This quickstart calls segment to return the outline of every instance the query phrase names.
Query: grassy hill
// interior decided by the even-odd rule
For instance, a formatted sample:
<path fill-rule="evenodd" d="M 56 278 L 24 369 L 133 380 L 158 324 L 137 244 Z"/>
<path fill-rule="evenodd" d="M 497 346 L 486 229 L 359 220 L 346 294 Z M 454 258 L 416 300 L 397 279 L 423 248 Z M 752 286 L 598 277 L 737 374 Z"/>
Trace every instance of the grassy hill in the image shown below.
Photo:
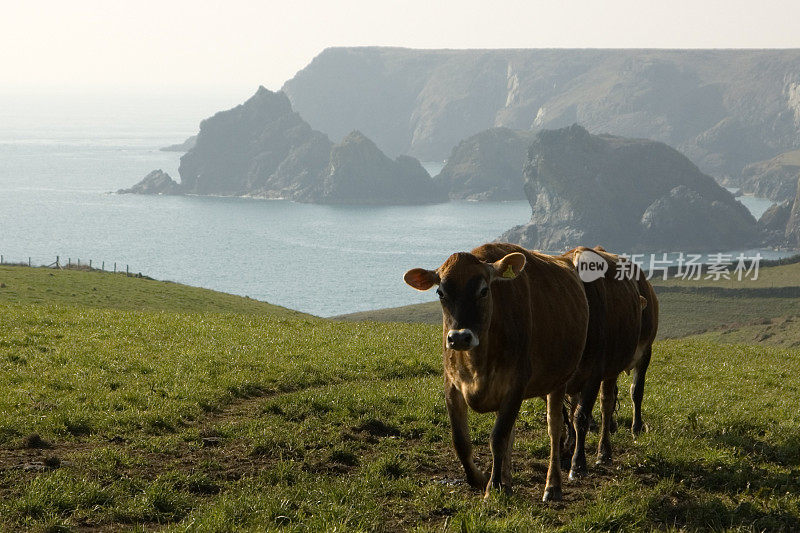
<path fill-rule="evenodd" d="M 100 270 L 35 268 L 2 265 L 0 269 L 0 304 L 38 304 L 78 306 L 97 309 L 140 310 L 156 310 L 168 312 L 211 312 L 253 314 L 268 314 L 278 316 L 311 316 L 264 302 L 210 290 L 169 282 L 156 281 L 146 277 L 127 276 L 121 273 L 114 274 Z"/>
<path fill-rule="evenodd" d="M 471 531 L 708 529 L 793 530 L 800 528 L 800 415 L 795 404 L 800 392 L 800 350 L 744 344 L 723 344 L 713 335 L 658 342 L 649 374 L 643 412 L 650 431 L 634 441 L 630 435 L 630 401 L 621 394 L 620 431 L 614 438 L 616 463 L 611 467 L 591 467 L 587 479 L 565 485 L 565 501 L 551 506 L 540 503 L 548 451 L 542 400 L 526 400 L 518 423 L 514 455 L 515 493 L 485 502 L 466 486 L 449 440 L 449 427 L 441 390 L 440 334 L 439 325 L 352 323 L 317 319 L 258 302 L 175 284 L 88 272 L 67 272 L 3 267 L 0 292 L 0 467 L 0 530 L 103 531 L 129 530 L 202 531 L 260 530 L 442 530 Z M 470 423 L 480 466 L 487 467 L 492 415 L 471 415 Z M 596 447 L 597 435 L 590 434 L 588 448 Z M 625 391 L 629 383 L 624 375 L 619 390 Z"/>

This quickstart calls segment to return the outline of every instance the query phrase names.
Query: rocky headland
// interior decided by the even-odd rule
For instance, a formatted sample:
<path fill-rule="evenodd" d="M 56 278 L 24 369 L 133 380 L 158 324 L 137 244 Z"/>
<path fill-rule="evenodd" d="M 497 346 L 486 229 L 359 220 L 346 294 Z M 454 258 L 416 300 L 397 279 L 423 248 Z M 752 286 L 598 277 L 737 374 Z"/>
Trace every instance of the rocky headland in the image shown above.
<path fill-rule="evenodd" d="M 164 174 L 152 173 L 126 192 L 145 194 L 185 194 L 284 198 L 302 202 L 357 204 L 419 204 L 445 201 L 446 196 L 433 181 L 417 160 L 407 156 L 389 159 L 374 143 L 358 132 L 353 132 L 338 144 L 334 144 L 325 134 L 311 128 L 293 109 L 285 94 L 260 87 L 250 99 L 235 108 L 220 112 L 202 122 L 194 146 L 182 156 L 179 169 L 180 185 Z"/>
<path fill-rule="evenodd" d="M 603 135 L 592 135 L 581 126 L 575 125 L 566 128 L 539 132 L 530 147 L 524 170 L 525 191 L 532 208 L 532 217 L 529 223 L 512 229 L 500 238 L 532 248 L 556 251 L 582 244 L 592 246 L 599 244 L 618 250 L 682 250 L 686 251 L 731 249 L 758 244 L 761 237 L 756 221 L 744 206 L 678 151 L 660 142 Z"/>

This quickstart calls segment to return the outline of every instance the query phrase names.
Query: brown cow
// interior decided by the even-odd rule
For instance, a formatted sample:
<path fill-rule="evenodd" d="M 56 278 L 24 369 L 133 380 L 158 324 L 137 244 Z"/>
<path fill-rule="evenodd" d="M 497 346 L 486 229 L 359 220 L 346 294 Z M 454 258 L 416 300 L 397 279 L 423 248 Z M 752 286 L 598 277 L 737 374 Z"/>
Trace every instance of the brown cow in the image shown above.
<path fill-rule="evenodd" d="M 644 273 L 633 263 L 628 263 L 630 275 L 637 283 L 640 295 L 646 300 L 642 314 L 641 331 L 633 359 L 628 367 L 623 370 L 632 374 L 632 382 L 630 391 L 633 407 L 633 417 L 631 429 L 634 435 L 638 435 L 644 428 L 641 413 L 641 404 L 643 399 L 645 378 L 652 354 L 652 346 L 657 334 L 659 314 L 659 303 L 654 289 L 647 279 Z M 619 256 L 608 252 L 601 246 L 596 246 L 593 250 L 612 260 L 620 260 Z"/>
<path fill-rule="evenodd" d="M 443 312 L 443 350 L 446 403 L 451 423 L 453 443 L 470 485 L 484 490 L 487 497 L 493 489 L 511 490 L 511 451 L 513 444 L 513 428 L 523 399 L 546 396 L 548 426 L 551 448 L 544 500 L 558 500 L 562 497 L 559 445 L 563 428 L 562 407 L 566 383 L 577 367 L 584 345 L 588 320 L 588 309 L 583 287 L 571 263 L 567 260 L 534 252 L 507 243 L 489 243 L 466 253 L 452 254 L 437 270 L 413 269 L 405 273 L 404 280 L 415 289 L 426 290 L 436 285 Z M 467 421 L 467 405 L 478 412 L 498 412 L 491 437 L 492 467 L 489 478 L 474 465 Z"/>
<path fill-rule="evenodd" d="M 593 407 L 599 391 L 602 409 L 601 436 L 598 446 L 598 463 L 610 463 L 612 455 L 610 436 L 613 430 L 613 414 L 617 397 L 617 377 L 623 371 L 634 370 L 634 384 L 631 389 L 634 400 L 634 433 L 641 431 L 641 405 L 645 372 L 648 366 L 657 322 L 658 303 L 649 283 L 634 264 L 621 261 L 618 256 L 607 253 L 601 246 L 594 249 L 579 247 L 561 256 L 572 261 L 577 267 L 581 254 L 598 254 L 609 266 L 605 276 L 584 284 L 590 311 L 590 318 L 586 346 L 579 368 L 566 387 L 572 401 L 575 445 L 570 472 L 570 480 L 586 474 L 585 441 Z"/>

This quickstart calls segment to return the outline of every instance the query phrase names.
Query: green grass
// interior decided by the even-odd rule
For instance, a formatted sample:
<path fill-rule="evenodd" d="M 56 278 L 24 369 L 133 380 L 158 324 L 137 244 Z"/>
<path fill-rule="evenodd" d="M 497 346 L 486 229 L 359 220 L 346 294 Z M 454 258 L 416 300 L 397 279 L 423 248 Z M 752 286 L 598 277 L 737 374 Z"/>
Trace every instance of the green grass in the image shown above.
<path fill-rule="evenodd" d="M 120 309 L 65 300 L 55 304 L 0 303 L 0 488 L 0 531 L 136 530 L 199 531 L 327 530 L 578 531 L 665 529 L 759 531 L 800 529 L 800 349 L 721 343 L 715 334 L 657 343 L 647 383 L 644 412 L 649 431 L 635 441 L 629 434 L 628 377 L 621 378 L 620 431 L 614 436 L 615 464 L 611 467 L 591 467 L 588 479 L 565 485 L 565 503 L 541 504 L 548 448 L 542 400 L 526 400 L 518 423 L 514 454 L 515 493 L 485 501 L 466 486 L 449 439 L 449 426 L 443 400 L 438 325 L 349 323 L 263 312 L 204 312 L 203 301 L 175 294 L 171 302 L 187 302 L 188 309 L 159 310 L 138 286 L 129 289 L 151 304 Z M 470 415 L 479 464 L 487 468 L 492 415 Z M 62 281 L 47 277 L 28 284 L 39 291 Z M 233 297 L 227 305 L 250 309 L 259 303 Z M 588 447 L 594 450 L 598 436 L 590 433 Z M 136 281 L 159 289 L 160 282 L 122 279 Z M 169 290 L 195 291 L 172 283 Z M 205 292 L 210 304 L 219 293 Z"/>
<path fill-rule="evenodd" d="M 246 314 L 264 314 L 286 316 L 309 316 L 292 310 L 256 300 L 196 287 L 94 270 L 35 268 L 2 265 L 0 269 L 0 304 L 53 304 L 77 306 L 88 308 L 128 310 L 154 310 L 174 312 L 212 312 Z"/>
<path fill-rule="evenodd" d="M 705 270 L 700 280 L 673 278 L 665 280 L 658 278 L 653 279 L 652 283 L 657 286 L 706 287 L 710 287 L 726 289 L 744 289 L 765 288 L 796 287 L 800 285 L 800 262 L 789 264 L 759 268 L 757 279 L 752 279 L 753 273 L 741 280 L 732 272 L 736 265 L 736 260 L 730 268 L 731 272 L 730 279 L 706 279 L 707 275 Z"/>
<path fill-rule="evenodd" d="M 441 324 L 442 320 L 441 306 L 438 301 L 425 303 L 359 312 L 332 317 L 336 320 L 352 322 L 393 322 L 414 323 Z"/>

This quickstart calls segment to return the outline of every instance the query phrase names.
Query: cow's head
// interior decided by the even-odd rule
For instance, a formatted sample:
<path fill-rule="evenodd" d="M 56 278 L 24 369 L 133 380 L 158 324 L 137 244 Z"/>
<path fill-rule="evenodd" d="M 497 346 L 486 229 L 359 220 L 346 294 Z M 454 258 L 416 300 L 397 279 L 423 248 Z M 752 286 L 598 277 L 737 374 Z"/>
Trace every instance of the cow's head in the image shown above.
<path fill-rule="evenodd" d="M 490 288 L 493 283 L 511 280 L 517 277 L 525 266 L 526 260 L 522 253 L 514 252 L 493 263 L 483 262 L 472 254 L 463 252 L 451 255 L 437 270 L 426 270 L 418 267 L 405 272 L 404 279 L 407 284 L 420 291 L 425 291 L 436 285 L 443 312 L 446 333 L 445 342 L 447 348 L 462 351 L 476 347 L 488 330 L 491 322 L 492 304 L 492 292 Z"/>

